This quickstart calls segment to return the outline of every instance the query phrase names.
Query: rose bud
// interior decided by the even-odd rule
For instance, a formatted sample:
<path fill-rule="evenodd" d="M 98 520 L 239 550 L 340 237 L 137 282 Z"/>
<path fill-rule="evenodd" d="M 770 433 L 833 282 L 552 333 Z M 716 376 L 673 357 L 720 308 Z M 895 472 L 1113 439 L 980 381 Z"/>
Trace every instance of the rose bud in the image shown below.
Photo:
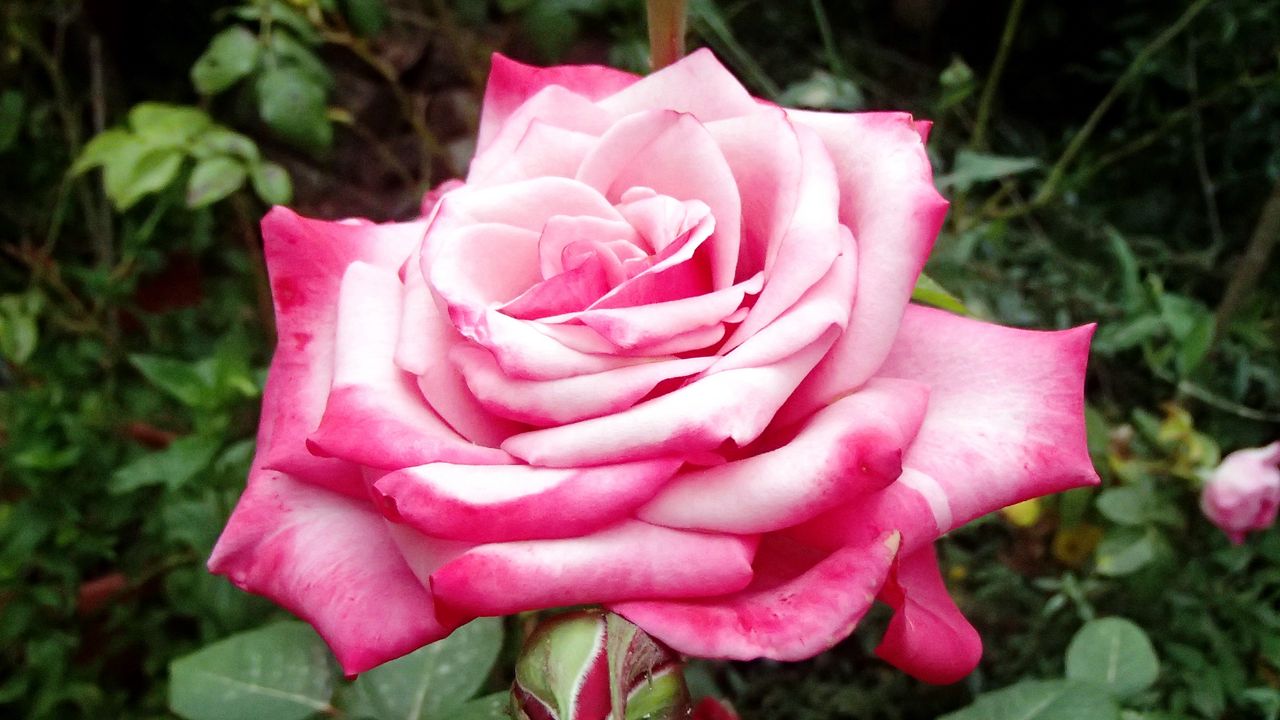
<path fill-rule="evenodd" d="M 675 720 L 689 717 L 689 701 L 679 656 L 622 618 L 599 611 L 586 610 L 568 613 L 543 621 L 528 639 L 516 665 L 516 677 L 512 690 L 513 715 L 519 720 L 610 720 L 627 716 L 651 720 Z"/>
<path fill-rule="evenodd" d="M 1280 510 L 1280 440 L 1264 447 L 1240 450 L 1228 455 L 1213 472 L 1203 489 L 1201 497 L 1201 507 L 1205 515 L 1236 544 L 1242 543 L 1247 532 L 1266 529 L 1274 523 Z"/>
<path fill-rule="evenodd" d="M 425 197 L 425 218 L 409 222 L 321 221 L 275 207 L 262 223 L 278 328 L 249 483 L 210 558 L 210 569 L 281 604 L 314 625 L 352 675 L 445 637 L 469 618 L 590 605 L 617 612 L 680 654 L 707 658 L 797 660 L 814 657 L 847 637 L 878 598 L 895 613 L 876 654 L 919 679 L 952 683 L 973 669 L 982 653 L 979 637 L 948 595 L 933 548 L 944 533 L 1002 507 L 1097 481 L 1084 435 L 1083 386 L 1091 327 L 1044 332 L 1000 326 L 910 302 L 946 212 L 924 147 L 930 125 L 901 112 L 841 113 L 790 110 L 753 97 L 707 50 L 643 77 L 600 66 L 530 67 L 495 54 L 483 103 L 475 155 L 465 178 Z"/>

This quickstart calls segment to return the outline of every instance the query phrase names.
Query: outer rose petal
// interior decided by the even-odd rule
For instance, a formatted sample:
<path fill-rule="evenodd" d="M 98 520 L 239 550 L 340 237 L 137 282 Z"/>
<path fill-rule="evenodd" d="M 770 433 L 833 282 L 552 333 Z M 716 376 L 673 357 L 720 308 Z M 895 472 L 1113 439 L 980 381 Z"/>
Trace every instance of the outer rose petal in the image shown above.
<path fill-rule="evenodd" d="M 598 100 L 622 90 L 638 80 L 637 76 L 608 67 L 594 65 L 562 66 L 543 68 L 528 66 L 496 53 L 492 57 L 490 73 L 483 102 L 478 138 L 478 151 L 482 151 L 489 145 L 509 116 L 531 97 L 547 86 L 560 86 L 592 100 Z"/>
<path fill-rule="evenodd" d="M 876 649 L 877 655 L 916 678 L 934 684 L 949 684 L 962 679 L 976 667 L 982 652 L 981 638 L 956 607 L 942 581 L 934 547 L 929 545 L 908 555 L 900 556 L 880 597 L 894 608 L 895 613 L 881 643 Z"/>
<path fill-rule="evenodd" d="M 899 477 L 903 451 L 914 437 L 924 415 L 928 393 L 927 387 L 918 383 L 880 380 L 842 399 L 815 415 L 797 435 L 776 449 L 722 465 L 682 473 L 637 513 L 641 520 L 670 527 L 743 534 L 768 532 L 789 527 L 863 494 L 883 488 Z"/>
<path fill-rule="evenodd" d="M 601 101 L 600 106 L 620 116 L 660 108 L 692 114 L 702 123 L 759 112 L 759 105 L 733 76 L 717 59 L 712 52 L 704 48 L 693 52 L 680 61 L 638 80 L 625 88 Z"/>
<path fill-rule="evenodd" d="M 327 641 L 347 674 L 357 674 L 448 635 L 455 626 L 436 619 L 431 595 L 415 577 L 391 537 L 382 518 L 367 505 L 290 479 L 279 473 L 259 469 L 252 472 L 249 483 L 214 550 L 208 566 L 212 572 L 228 576 L 238 587 L 270 598 L 313 625 Z"/>
<path fill-rule="evenodd" d="M 706 596 L 730 593 L 746 587 L 752 576 L 751 564 L 756 538 L 686 532 L 659 527 L 636 521 L 626 521 L 603 531 L 582 537 L 480 545 L 436 571 L 431 577 L 432 592 L 441 603 L 470 615 L 502 615 L 535 609 L 614 601 L 637 597 L 672 598 Z"/>
<path fill-rule="evenodd" d="M 333 385 L 319 428 L 307 439 L 313 450 L 369 467 L 395 469 L 438 461 L 490 464 L 509 462 L 511 458 L 499 450 L 472 444 L 455 433 L 428 406 L 409 375 L 398 369 L 393 360 L 400 323 L 401 288 L 394 272 L 358 262 L 351 265 L 343 277 L 336 336 Z"/>
<path fill-rule="evenodd" d="M 592 134 L 563 128 L 534 119 L 509 152 L 503 152 L 495 147 L 485 155 L 473 162 L 469 180 L 472 184 L 498 184 L 548 176 L 574 177 L 583 159 L 598 142 L 598 138 Z M 483 160 L 497 160 L 500 156 L 503 162 L 494 162 L 492 170 L 480 177 L 475 165 Z"/>
<path fill-rule="evenodd" d="M 916 469 L 904 468 L 898 480 L 883 490 L 853 499 L 844 505 L 784 531 L 785 535 L 806 544 L 832 551 L 842 547 L 864 545 L 885 532 L 893 531 L 901 534 L 900 552 L 909 554 L 931 543 L 950 527 L 945 498 L 936 482 Z"/>
<path fill-rule="evenodd" d="M 815 656 L 847 637 L 872 604 L 898 551 L 898 535 L 889 532 L 865 545 L 847 547 L 826 555 L 777 537 L 765 536 L 756 563 L 756 578 L 747 589 L 724 597 L 673 601 L 627 601 L 613 603 L 608 607 L 676 650 L 692 656 L 747 660 L 763 657 L 780 660 L 800 660 Z"/>
<path fill-rule="evenodd" d="M 903 464 L 934 479 L 945 497 L 949 519 L 942 529 L 968 522 L 988 512 L 1034 497 L 1100 482 L 1088 455 L 1083 414 L 1083 385 L 1092 325 L 1056 333 L 1014 329 L 959 317 L 942 311 L 913 305 L 908 308 L 894 345 L 878 375 L 921 381 L 931 387 L 929 409 L 922 427 Z"/>
<path fill-rule="evenodd" d="M 851 229 L 858 246 L 858 294 L 847 331 L 835 348 L 798 392 L 786 414 L 787 419 L 801 418 L 835 397 L 856 387 L 874 374 L 892 344 L 900 317 L 943 221 L 948 204 L 935 190 L 927 154 L 910 116 L 902 113 L 872 113 L 846 114 L 787 111 L 793 121 L 814 128 L 828 147 L 839 177 L 840 221 Z"/>
<path fill-rule="evenodd" d="M 316 457 L 307 451 L 304 440 L 320 421 L 331 381 L 340 279 L 347 265 L 358 260 L 389 269 L 399 265 L 425 233 L 425 222 L 380 225 L 349 222 L 330 222 L 306 219 L 283 207 L 274 207 L 262 221 L 266 258 L 275 302 L 278 343 L 265 390 L 258 439 L 257 463 L 353 496 L 364 497 L 365 491 L 357 470 L 339 460 Z"/>
<path fill-rule="evenodd" d="M 375 490 L 387 504 L 386 514 L 394 520 L 402 520 L 430 536 L 479 542 L 507 542 L 521 540 L 575 537 L 595 532 L 626 518 L 637 507 L 648 499 L 679 469 L 679 460 L 655 460 L 563 470 L 525 466 L 487 466 L 431 464 L 389 473 L 374 483 Z"/>

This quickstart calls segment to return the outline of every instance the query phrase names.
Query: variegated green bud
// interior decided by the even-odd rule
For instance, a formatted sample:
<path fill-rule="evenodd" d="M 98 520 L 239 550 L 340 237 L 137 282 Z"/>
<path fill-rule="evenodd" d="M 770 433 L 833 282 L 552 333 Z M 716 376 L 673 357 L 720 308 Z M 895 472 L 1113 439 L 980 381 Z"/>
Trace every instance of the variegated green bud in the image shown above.
<path fill-rule="evenodd" d="M 519 720 L 683 720 L 690 716 L 690 705 L 680 656 L 621 617 L 598 610 L 583 610 L 556 616 L 543 621 L 528 639 L 517 662 L 512 694 L 513 716 Z"/>

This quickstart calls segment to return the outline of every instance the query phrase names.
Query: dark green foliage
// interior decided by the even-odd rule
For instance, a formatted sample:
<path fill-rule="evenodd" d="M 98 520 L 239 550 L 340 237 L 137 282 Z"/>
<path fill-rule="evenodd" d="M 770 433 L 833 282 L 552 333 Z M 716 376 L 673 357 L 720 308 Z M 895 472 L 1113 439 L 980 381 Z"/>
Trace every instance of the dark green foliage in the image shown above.
<path fill-rule="evenodd" d="M 907 110 L 935 121 L 929 149 L 952 212 L 916 298 L 1015 325 L 1049 328 L 1098 321 L 1088 386 L 1091 449 L 1105 484 L 992 517 L 955 534 L 942 547 L 950 585 L 987 645 L 980 670 L 955 687 L 922 687 L 871 656 L 888 617 L 878 609 L 849 641 L 809 663 L 701 664 L 694 688 L 729 696 L 745 717 L 773 720 L 991 718 L 1048 700 L 1041 717 L 1101 717 L 1120 706 L 1123 720 L 1280 719 L 1280 529 L 1232 547 L 1197 511 L 1198 484 L 1223 453 L 1280 436 L 1280 254 L 1243 286 L 1251 238 L 1280 174 L 1280 0 L 1028 2 L 997 68 L 1008 2 L 689 0 L 691 44 L 710 45 L 757 94 L 808 108 Z M 247 631 L 290 634 L 269 649 L 308 657 L 292 681 L 329 717 L 403 716 L 383 690 L 443 672 L 430 649 L 345 686 L 282 612 L 206 573 L 203 563 L 244 482 L 274 322 L 255 224 L 267 204 L 290 202 L 314 216 L 412 217 L 425 188 L 464 171 L 488 51 L 497 48 L 526 60 L 604 62 L 642 72 L 647 63 L 643 4 L 637 0 L 270 0 L 115 3 L 66 0 L 13 0 L 0 4 L 0 582 L 0 716 L 23 718 L 158 718 L 208 704 L 186 681 L 219 641 Z M 426 701 L 421 716 L 499 718 L 500 694 L 461 704 L 510 681 L 509 656 L 489 672 L 497 640 L 481 638 L 473 655 L 456 649 L 458 663 L 475 663 L 457 696 Z M 1126 674 L 1096 673 L 1118 652 Z"/>

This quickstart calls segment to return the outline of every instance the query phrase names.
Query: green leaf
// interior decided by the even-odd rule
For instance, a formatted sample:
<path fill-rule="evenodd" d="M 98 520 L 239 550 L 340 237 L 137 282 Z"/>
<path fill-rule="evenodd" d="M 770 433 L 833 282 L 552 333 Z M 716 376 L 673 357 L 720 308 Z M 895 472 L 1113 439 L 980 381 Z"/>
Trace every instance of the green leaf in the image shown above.
<path fill-rule="evenodd" d="M 375 35 L 384 28 L 389 18 L 387 9 L 382 0 L 343 0 L 341 4 L 343 14 L 354 31 L 358 34 L 366 37 Z"/>
<path fill-rule="evenodd" d="M 212 95 L 222 92 L 253 72 L 259 62 L 260 46 L 256 36 L 243 26 L 233 26 L 215 35 L 207 48 L 191 68 L 191 79 L 197 91 L 203 95 Z"/>
<path fill-rule="evenodd" d="M 1216 326 L 1216 321 L 1214 316 L 1207 311 L 1197 317 L 1188 332 L 1181 338 L 1175 360 L 1179 373 L 1184 377 L 1193 373 L 1203 362 L 1212 347 Z"/>
<path fill-rule="evenodd" d="M 1141 281 L 1138 261 L 1125 237 L 1115 229 L 1108 225 L 1106 232 L 1111 249 L 1117 260 L 1119 266 L 1124 304 L 1127 314 L 1132 316 L 1141 313 L 1148 305 L 1148 296 Z"/>
<path fill-rule="evenodd" d="M 325 643 L 306 625 L 298 622 L 281 622 L 254 631 L 238 634 L 174 661 L 170 667 L 169 705 L 173 712 L 188 720 L 303 720 L 318 712 L 331 712 L 329 701 L 333 691 L 334 675 Z"/>
<path fill-rule="evenodd" d="M 948 188 L 963 192 L 978 183 L 1001 179 L 1032 170 L 1040 166 L 1040 161 L 1035 158 L 1007 157 L 974 152 L 960 149 L 957 153 L 951 172 L 937 178 L 936 183 L 939 188 Z"/>
<path fill-rule="evenodd" d="M 198 160 L 221 155 L 230 155 L 241 159 L 248 163 L 255 163 L 259 161 L 261 156 L 259 149 L 252 139 L 244 135 L 220 126 L 214 126 L 199 135 L 189 149 L 190 154 Z"/>
<path fill-rule="evenodd" d="M 133 107 L 128 114 L 128 122 L 133 131 L 153 147 L 162 147 L 175 148 L 183 146 L 212 125 L 212 120 L 207 114 L 198 108 L 153 102 L 144 102 Z"/>
<path fill-rule="evenodd" d="M 145 486 L 166 485 L 171 489 L 175 489 L 187 483 L 208 467 L 222 446 L 223 438 L 196 435 L 177 439 L 163 450 L 143 455 L 113 472 L 108 488 L 112 494 L 123 494 Z"/>
<path fill-rule="evenodd" d="M 0 152 L 6 151 L 16 143 L 22 127 L 25 111 L 25 97 L 20 91 L 10 89 L 0 93 Z"/>
<path fill-rule="evenodd" d="M 262 74 L 258 79 L 259 113 L 263 120 L 283 139 L 309 150 L 325 150 L 332 144 L 333 129 L 326 115 L 326 90 L 306 73 L 294 67 L 282 67 Z"/>
<path fill-rule="evenodd" d="M 404 657 L 382 665 L 360 675 L 342 696 L 341 706 L 352 716 L 391 720 L 454 720 L 456 713 L 485 682 L 496 660 L 502 645 L 503 627 L 500 618 L 481 618 L 460 628 L 447 638 L 422 648 Z"/>
<path fill-rule="evenodd" d="M 133 134 L 123 128 L 113 128 L 102 132 L 93 137 L 81 150 L 70 169 L 72 175 L 79 175 L 93 168 L 118 162 L 122 158 L 129 157 L 131 162 L 136 160 L 136 154 L 142 145 Z"/>
<path fill-rule="evenodd" d="M 800 107 L 820 109 L 850 111 L 859 109 L 865 106 L 865 98 L 858 86 L 849 79 L 836 76 L 817 68 L 807 79 L 789 85 L 778 98 L 779 104 L 789 107 Z"/>
<path fill-rule="evenodd" d="M 289 203 L 292 197 L 292 186 L 290 177 L 287 171 L 278 164 L 266 162 L 252 166 L 251 177 L 252 186 L 255 192 L 263 202 L 274 205 L 281 205 Z"/>
<path fill-rule="evenodd" d="M 1121 714 L 1119 708 L 1108 694 L 1093 685 L 1065 680 L 1025 680 L 1009 687 L 980 695 L 972 705 L 953 713 L 943 716 L 938 720 L 1117 720 Z"/>
<path fill-rule="evenodd" d="M 287 28 L 308 44 L 317 45 L 324 41 L 320 33 L 307 17 L 283 0 L 276 0 L 272 2 L 257 2 L 241 5 L 230 11 L 232 15 L 243 20 L 263 21 L 264 15 L 264 7 L 274 25 Z"/>
<path fill-rule="evenodd" d="M 558 0 L 538 0 L 522 13 L 522 21 L 526 35 L 530 38 L 539 54 L 547 60 L 556 60 L 563 56 L 580 32 L 580 23 L 576 15 Z"/>
<path fill-rule="evenodd" d="M 1130 574 L 1144 567 L 1156 558 L 1159 541 L 1157 531 L 1150 529 L 1144 531 L 1127 528 L 1119 528 L 1108 533 L 1099 544 L 1096 553 L 1096 567 L 1099 573 L 1110 576 L 1118 576 Z"/>
<path fill-rule="evenodd" d="M 211 404 L 214 392 L 209 381 L 190 363 L 163 357 L 135 354 L 129 357 L 130 363 L 150 382 L 170 394 L 188 407 L 202 407 Z"/>
<path fill-rule="evenodd" d="M 204 207 L 227 197 L 244 185 L 248 172 L 243 163 L 229 156 L 217 156 L 198 161 L 188 181 L 186 196 L 187 207 L 194 209 Z"/>
<path fill-rule="evenodd" d="M 104 184 L 107 195 L 119 210 L 127 210 L 143 197 L 164 189 L 175 180 L 185 158 L 185 153 L 179 149 L 163 147 L 153 148 L 143 146 L 135 146 L 137 153 L 136 158 L 120 157 L 118 161 L 104 166 Z"/>
<path fill-rule="evenodd" d="M 269 49 L 282 67 L 288 67 L 300 71 L 316 84 L 327 91 L 334 89 L 334 79 L 328 67 L 310 47 L 296 39 L 292 34 L 282 32 L 273 34 L 270 41 Z"/>
<path fill-rule="evenodd" d="M 1085 624 L 1072 640 L 1066 653 L 1066 674 L 1069 679 L 1095 683 L 1105 687 L 1117 698 L 1128 697 L 1149 687 L 1156 681 L 1159 673 L 1159 662 L 1148 636 L 1140 627 L 1125 618 L 1109 617 L 1094 620 Z"/>
<path fill-rule="evenodd" d="M 1093 347 L 1098 352 L 1110 355 L 1135 347 L 1165 334 L 1167 329 L 1165 323 L 1159 316 L 1147 314 L 1129 318 L 1116 323 L 1108 323 L 1099 328 Z"/>
<path fill-rule="evenodd" d="M 22 365 L 30 358 L 36 349 L 39 336 L 37 319 L 43 306 L 43 298 L 34 292 L 21 295 L 12 295 L 0 296 L 0 355 L 15 365 Z"/>
<path fill-rule="evenodd" d="M 946 290 L 938 283 L 926 274 L 922 273 L 918 276 L 911 300 L 959 314 L 968 316 L 972 315 L 964 303 Z"/>
<path fill-rule="evenodd" d="M 510 711 L 511 703 L 509 691 L 501 691 L 471 701 L 457 708 L 448 720 L 508 720 L 512 717 Z"/>
<path fill-rule="evenodd" d="M 1128 486 L 1107 489 L 1101 493 L 1097 500 L 1097 507 L 1103 516 L 1115 523 L 1135 526 L 1145 524 L 1149 519 L 1152 500 L 1150 493 L 1139 487 Z"/>

